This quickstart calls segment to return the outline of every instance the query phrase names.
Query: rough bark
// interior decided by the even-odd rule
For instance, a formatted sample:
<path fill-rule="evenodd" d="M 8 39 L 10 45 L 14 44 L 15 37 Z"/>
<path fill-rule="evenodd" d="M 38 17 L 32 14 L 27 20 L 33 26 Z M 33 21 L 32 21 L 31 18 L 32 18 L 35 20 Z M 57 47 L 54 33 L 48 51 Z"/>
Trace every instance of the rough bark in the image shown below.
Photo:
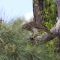
<path fill-rule="evenodd" d="M 44 6 L 43 0 L 33 0 L 33 8 L 34 20 L 37 24 L 39 24 L 43 22 L 43 18 L 42 17 L 43 13 L 42 12 L 44 7 L 43 4 Z"/>

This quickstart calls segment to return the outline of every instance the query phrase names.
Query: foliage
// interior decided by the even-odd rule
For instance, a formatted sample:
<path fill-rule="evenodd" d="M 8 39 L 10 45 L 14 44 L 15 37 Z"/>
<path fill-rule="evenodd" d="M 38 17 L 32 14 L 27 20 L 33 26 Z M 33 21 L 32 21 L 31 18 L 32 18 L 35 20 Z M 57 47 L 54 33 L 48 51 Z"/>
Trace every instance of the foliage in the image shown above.
<path fill-rule="evenodd" d="M 55 54 L 54 51 L 54 42 L 52 42 L 52 41 L 45 44 L 42 44 L 42 45 L 39 43 L 35 44 L 37 45 L 32 45 L 29 41 L 29 39 L 28 39 L 30 35 L 30 32 L 24 30 L 24 31 L 20 28 L 23 26 L 21 26 L 23 22 L 21 19 L 18 19 L 13 22 L 14 23 L 8 24 L 4 24 L 4 22 L 1 26 L 3 27 L 0 29 L 0 60 L 56 60 L 57 59 Z"/>
<path fill-rule="evenodd" d="M 46 23 L 44 23 L 49 29 L 55 24 L 57 15 L 56 3 L 55 0 L 44 0 L 45 4 L 45 7 L 43 11 L 44 15 L 43 18 L 44 16 L 44 22 Z"/>

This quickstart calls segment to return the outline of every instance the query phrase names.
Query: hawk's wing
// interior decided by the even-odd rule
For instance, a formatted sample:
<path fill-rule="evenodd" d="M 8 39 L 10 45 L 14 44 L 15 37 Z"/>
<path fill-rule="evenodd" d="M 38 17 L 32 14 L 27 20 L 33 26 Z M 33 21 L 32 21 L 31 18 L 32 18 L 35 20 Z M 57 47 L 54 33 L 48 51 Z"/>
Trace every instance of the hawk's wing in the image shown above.
<path fill-rule="evenodd" d="M 43 11 L 44 5 L 44 0 L 33 0 L 33 8 L 34 20 L 37 24 L 41 24 L 43 21 L 44 20 L 42 16 L 43 16 L 42 9 Z"/>

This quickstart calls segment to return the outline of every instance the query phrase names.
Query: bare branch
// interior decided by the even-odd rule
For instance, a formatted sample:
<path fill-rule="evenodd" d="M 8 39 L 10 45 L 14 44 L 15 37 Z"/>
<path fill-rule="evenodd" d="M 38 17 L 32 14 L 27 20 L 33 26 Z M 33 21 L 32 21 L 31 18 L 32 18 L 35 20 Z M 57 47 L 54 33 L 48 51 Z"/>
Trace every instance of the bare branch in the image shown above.
<path fill-rule="evenodd" d="M 41 41 L 39 42 L 46 42 L 51 40 L 58 36 L 60 36 L 60 20 L 58 20 L 56 24 L 50 31 L 52 34 L 46 33 L 42 34 L 44 35 L 38 36 L 34 39 Z"/>
<path fill-rule="evenodd" d="M 58 14 L 58 18 L 60 18 L 60 0 L 56 0 L 57 8 Z"/>

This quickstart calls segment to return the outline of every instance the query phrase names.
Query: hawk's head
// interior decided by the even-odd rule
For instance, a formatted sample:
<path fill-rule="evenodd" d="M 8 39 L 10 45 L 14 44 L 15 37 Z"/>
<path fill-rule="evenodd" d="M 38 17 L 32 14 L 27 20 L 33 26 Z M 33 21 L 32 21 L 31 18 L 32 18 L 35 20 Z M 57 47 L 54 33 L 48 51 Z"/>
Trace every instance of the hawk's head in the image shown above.
<path fill-rule="evenodd" d="M 22 29 L 24 29 L 30 31 L 31 31 L 31 25 L 29 23 L 25 23 L 22 25 Z"/>

